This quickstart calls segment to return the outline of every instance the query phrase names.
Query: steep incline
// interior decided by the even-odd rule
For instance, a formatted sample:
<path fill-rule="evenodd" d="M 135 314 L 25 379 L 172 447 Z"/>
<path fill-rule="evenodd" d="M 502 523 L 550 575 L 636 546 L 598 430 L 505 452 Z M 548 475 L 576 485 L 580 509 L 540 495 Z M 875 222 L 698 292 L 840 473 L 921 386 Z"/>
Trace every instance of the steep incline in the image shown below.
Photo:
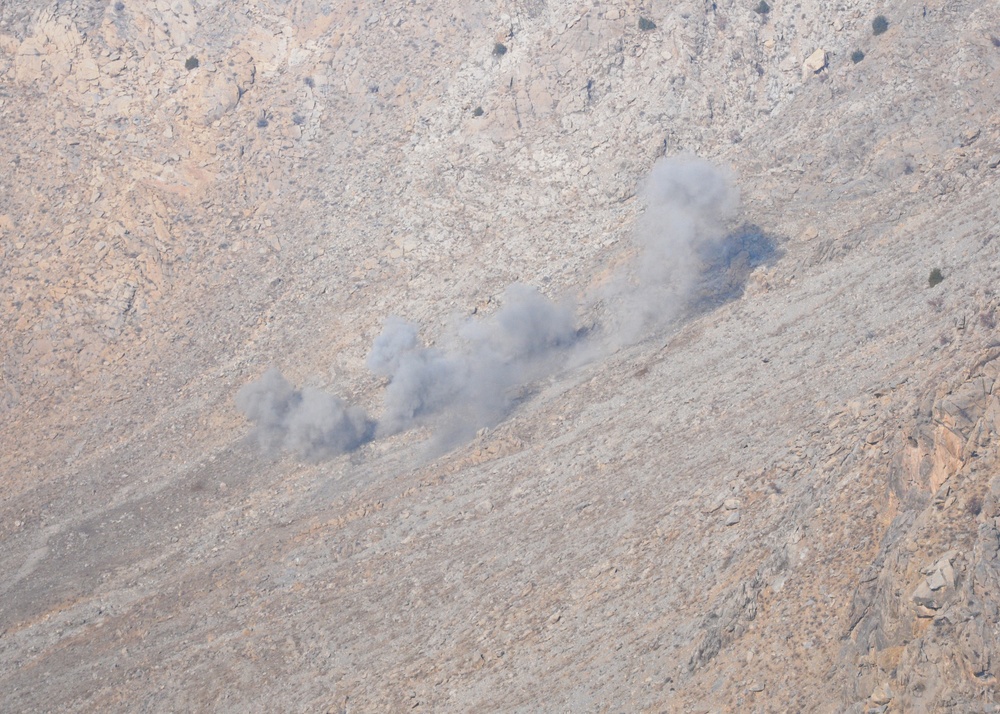
<path fill-rule="evenodd" d="M 0 710 L 394 711 L 418 706 L 436 711 L 992 711 L 996 696 L 1000 493 L 998 371 L 1000 129 L 996 124 L 1000 10 L 968 4 L 775 3 L 762 15 L 749 3 L 358 3 L 122 1 L 96 9 L 42 2 L 0 5 L 0 322 L 4 334 L 0 426 Z M 433 343 L 460 317 L 495 314 L 505 287 L 518 281 L 578 300 L 580 323 L 599 328 L 607 315 L 588 301 L 632 255 L 639 187 L 658 157 L 689 152 L 733 167 L 744 197 L 739 223 L 755 224 L 778 250 L 759 266 L 751 244 L 716 266 L 682 319 L 632 345 L 522 387 L 510 417 L 447 454 L 428 459 L 421 429 L 394 435 L 320 464 L 257 451 L 232 398 L 274 363 L 294 382 L 330 390 L 377 415 L 385 384 L 365 367 L 365 356 L 389 313 L 418 322 Z M 873 36 L 871 20 L 884 11 L 888 32 Z"/>

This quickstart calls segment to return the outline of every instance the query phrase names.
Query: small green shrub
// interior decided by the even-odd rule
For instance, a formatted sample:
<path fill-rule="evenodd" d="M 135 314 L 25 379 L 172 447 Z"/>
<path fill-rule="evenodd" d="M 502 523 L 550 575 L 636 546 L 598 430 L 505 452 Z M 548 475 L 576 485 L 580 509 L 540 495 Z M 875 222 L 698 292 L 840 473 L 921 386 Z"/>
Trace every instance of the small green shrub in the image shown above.
<path fill-rule="evenodd" d="M 186 60 L 185 64 L 185 68 L 189 71 L 199 67 L 200 63 L 197 57 L 191 56 Z"/>
<path fill-rule="evenodd" d="M 504 55 L 507 53 L 508 49 L 503 43 L 497 42 L 493 49 L 493 55 L 499 57 Z"/>
<path fill-rule="evenodd" d="M 882 15 L 878 15 L 872 22 L 873 34 L 877 36 L 882 34 L 888 30 L 889 23 L 886 17 Z"/>
<path fill-rule="evenodd" d="M 760 0 L 759 4 L 755 7 L 755 12 L 763 16 L 768 14 L 771 9 L 770 5 L 764 0 Z"/>
<path fill-rule="evenodd" d="M 477 106 L 473 111 L 473 116 L 475 117 L 479 117 L 483 115 L 484 111 L 482 107 L 481 106 Z"/>
<path fill-rule="evenodd" d="M 865 55 L 863 51 L 859 49 L 853 51 L 850 57 L 851 61 L 855 64 L 859 63 L 864 59 Z"/>
<path fill-rule="evenodd" d="M 657 27 L 655 22 L 644 17 L 640 17 L 638 22 L 638 26 L 641 31 L 649 31 L 653 30 Z"/>
<path fill-rule="evenodd" d="M 939 268 L 935 268 L 931 270 L 928 281 L 929 287 L 933 288 L 944 280 L 944 276 Z"/>

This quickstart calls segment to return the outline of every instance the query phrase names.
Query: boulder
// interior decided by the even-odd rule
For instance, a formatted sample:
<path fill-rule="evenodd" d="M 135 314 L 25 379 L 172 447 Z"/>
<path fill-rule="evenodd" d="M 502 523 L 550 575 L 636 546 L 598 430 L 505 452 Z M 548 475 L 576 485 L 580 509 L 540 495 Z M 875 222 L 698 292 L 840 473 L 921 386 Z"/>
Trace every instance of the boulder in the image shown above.
<path fill-rule="evenodd" d="M 825 50 L 821 49 L 816 49 L 803 63 L 803 75 L 816 74 L 822 71 L 827 65 L 827 54 Z"/>

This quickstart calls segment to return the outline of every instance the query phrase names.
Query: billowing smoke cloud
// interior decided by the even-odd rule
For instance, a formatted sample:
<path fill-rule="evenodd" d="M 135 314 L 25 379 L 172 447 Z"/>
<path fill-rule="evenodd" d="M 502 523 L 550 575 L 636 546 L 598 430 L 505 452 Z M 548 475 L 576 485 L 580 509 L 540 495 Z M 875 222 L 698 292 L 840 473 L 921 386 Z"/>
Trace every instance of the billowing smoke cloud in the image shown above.
<path fill-rule="evenodd" d="M 375 425 L 359 407 L 349 407 L 340 399 L 315 389 L 297 390 L 274 369 L 238 392 L 237 407 L 255 424 L 258 437 L 265 448 L 286 448 L 313 460 L 349 451 L 373 438 L 387 436 L 421 426 L 432 430 L 431 449 L 438 453 L 472 437 L 480 428 L 498 423 L 509 413 L 518 387 L 563 369 L 583 352 L 593 357 L 611 348 L 633 343 L 677 318 L 684 309 L 703 273 L 706 250 L 721 243 L 726 223 L 736 214 L 740 196 L 729 173 L 705 161 L 692 158 L 660 160 L 640 189 L 644 208 L 635 235 L 636 256 L 611 283 L 598 291 L 595 299 L 607 305 L 607 322 L 584 339 L 575 324 L 573 307 L 547 298 L 536 289 L 522 284 L 510 285 L 502 296 L 501 306 L 491 317 L 468 319 L 437 340 L 441 346 L 426 347 L 420 340 L 420 326 L 396 316 L 388 317 L 366 360 L 373 374 L 387 378 L 380 418 Z"/>
<path fill-rule="evenodd" d="M 424 347 L 417 341 L 417 325 L 391 317 L 374 344 L 367 363 L 374 372 L 389 377 L 378 434 L 390 434 L 435 421 L 435 447 L 446 448 L 471 437 L 479 428 L 492 425 L 502 419 L 509 409 L 512 389 L 555 369 L 557 354 L 572 345 L 576 337 L 572 311 L 568 305 L 555 303 L 530 286 L 514 283 L 504 292 L 501 308 L 488 319 L 469 319 L 445 340 L 454 346 L 447 350 Z"/>
<path fill-rule="evenodd" d="M 372 372 L 379 376 L 390 377 L 398 371 L 401 359 L 419 347 L 418 326 L 392 314 L 387 319 L 380 335 L 374 340 L 372 349 L 367 359 L 367 365 Z"/>
<path fill-rule="evenodd" d="M 731 173 L 703 160 L 692 158 L 673 158 L 657 161 L 641 188 L 640 195 L 644 209 L 634 235 L 637 256 L 603 292 L 602 297 L 612 305 L 614 323 L 607 332 L 612 341 L 619 345 L 630 344 L 677 318 L 686 305 L 703 272 L 703 255 L 725 237 L 725 225 L 735 217 L 739 204 L 739 192 Z"/>
<path fill-rule="evenodd" d="M 310 460 L 320 460 L 353 450 L 370 438 L 373 425 L 362 408 L 345 404 L 341 399 L 314 388 L 295 389 L 275 368 L 271 368 L 259 379 L 241 388 L 235 398 L 236 406 L 255 426 L 256 435 L 262 447 L 267 450 L 283 448 L 293 451 Z"/>

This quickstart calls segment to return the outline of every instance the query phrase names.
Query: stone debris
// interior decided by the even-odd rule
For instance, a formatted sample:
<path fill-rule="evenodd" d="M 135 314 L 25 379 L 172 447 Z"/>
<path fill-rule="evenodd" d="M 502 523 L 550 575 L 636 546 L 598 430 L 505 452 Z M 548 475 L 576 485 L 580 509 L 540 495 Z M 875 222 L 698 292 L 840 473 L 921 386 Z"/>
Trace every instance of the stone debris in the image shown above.
<path fill-rule="evenodd" d="M 826 51 L 822 49 L 817 49 L 804 60 L 803 65 L 803 74 L 817 74 L 826 68 L 828 59 Z"/>
<path fill-rule="evenodd" d="M 925 576 L 912 595 L 912 600 L 918 608 L 918 615 L 923 616 L 932 616 L 931 612 L 941 609 L 953 593 L 956 585 L 955 574 L 952 561 L 957 555 L 957 551 L 951 551 L 931 566 L 921 571 Z"/>
<path fill-rule="evenodd" d="M 728 489 L 717 493 L 705 499 L 701 507 L 702 512 L 708 514 L 713 513 L 723 508 L 730 497 Z"/>
<path fill-rule="evenodd" d="M 480 501 L 475 507 L 475 512 L 482 515 L 490 514 L 493 510 L 493 506 L 492 502 L 488 500 Z"/>
<path fill-rule="evenodd" d="M 873 691 L 870 697 L 871 702 L 876 705 L 884 705 L 888 704 L 892 701 L 893 697 L 891 688 L 886 683 L 880 683 Z"/>

